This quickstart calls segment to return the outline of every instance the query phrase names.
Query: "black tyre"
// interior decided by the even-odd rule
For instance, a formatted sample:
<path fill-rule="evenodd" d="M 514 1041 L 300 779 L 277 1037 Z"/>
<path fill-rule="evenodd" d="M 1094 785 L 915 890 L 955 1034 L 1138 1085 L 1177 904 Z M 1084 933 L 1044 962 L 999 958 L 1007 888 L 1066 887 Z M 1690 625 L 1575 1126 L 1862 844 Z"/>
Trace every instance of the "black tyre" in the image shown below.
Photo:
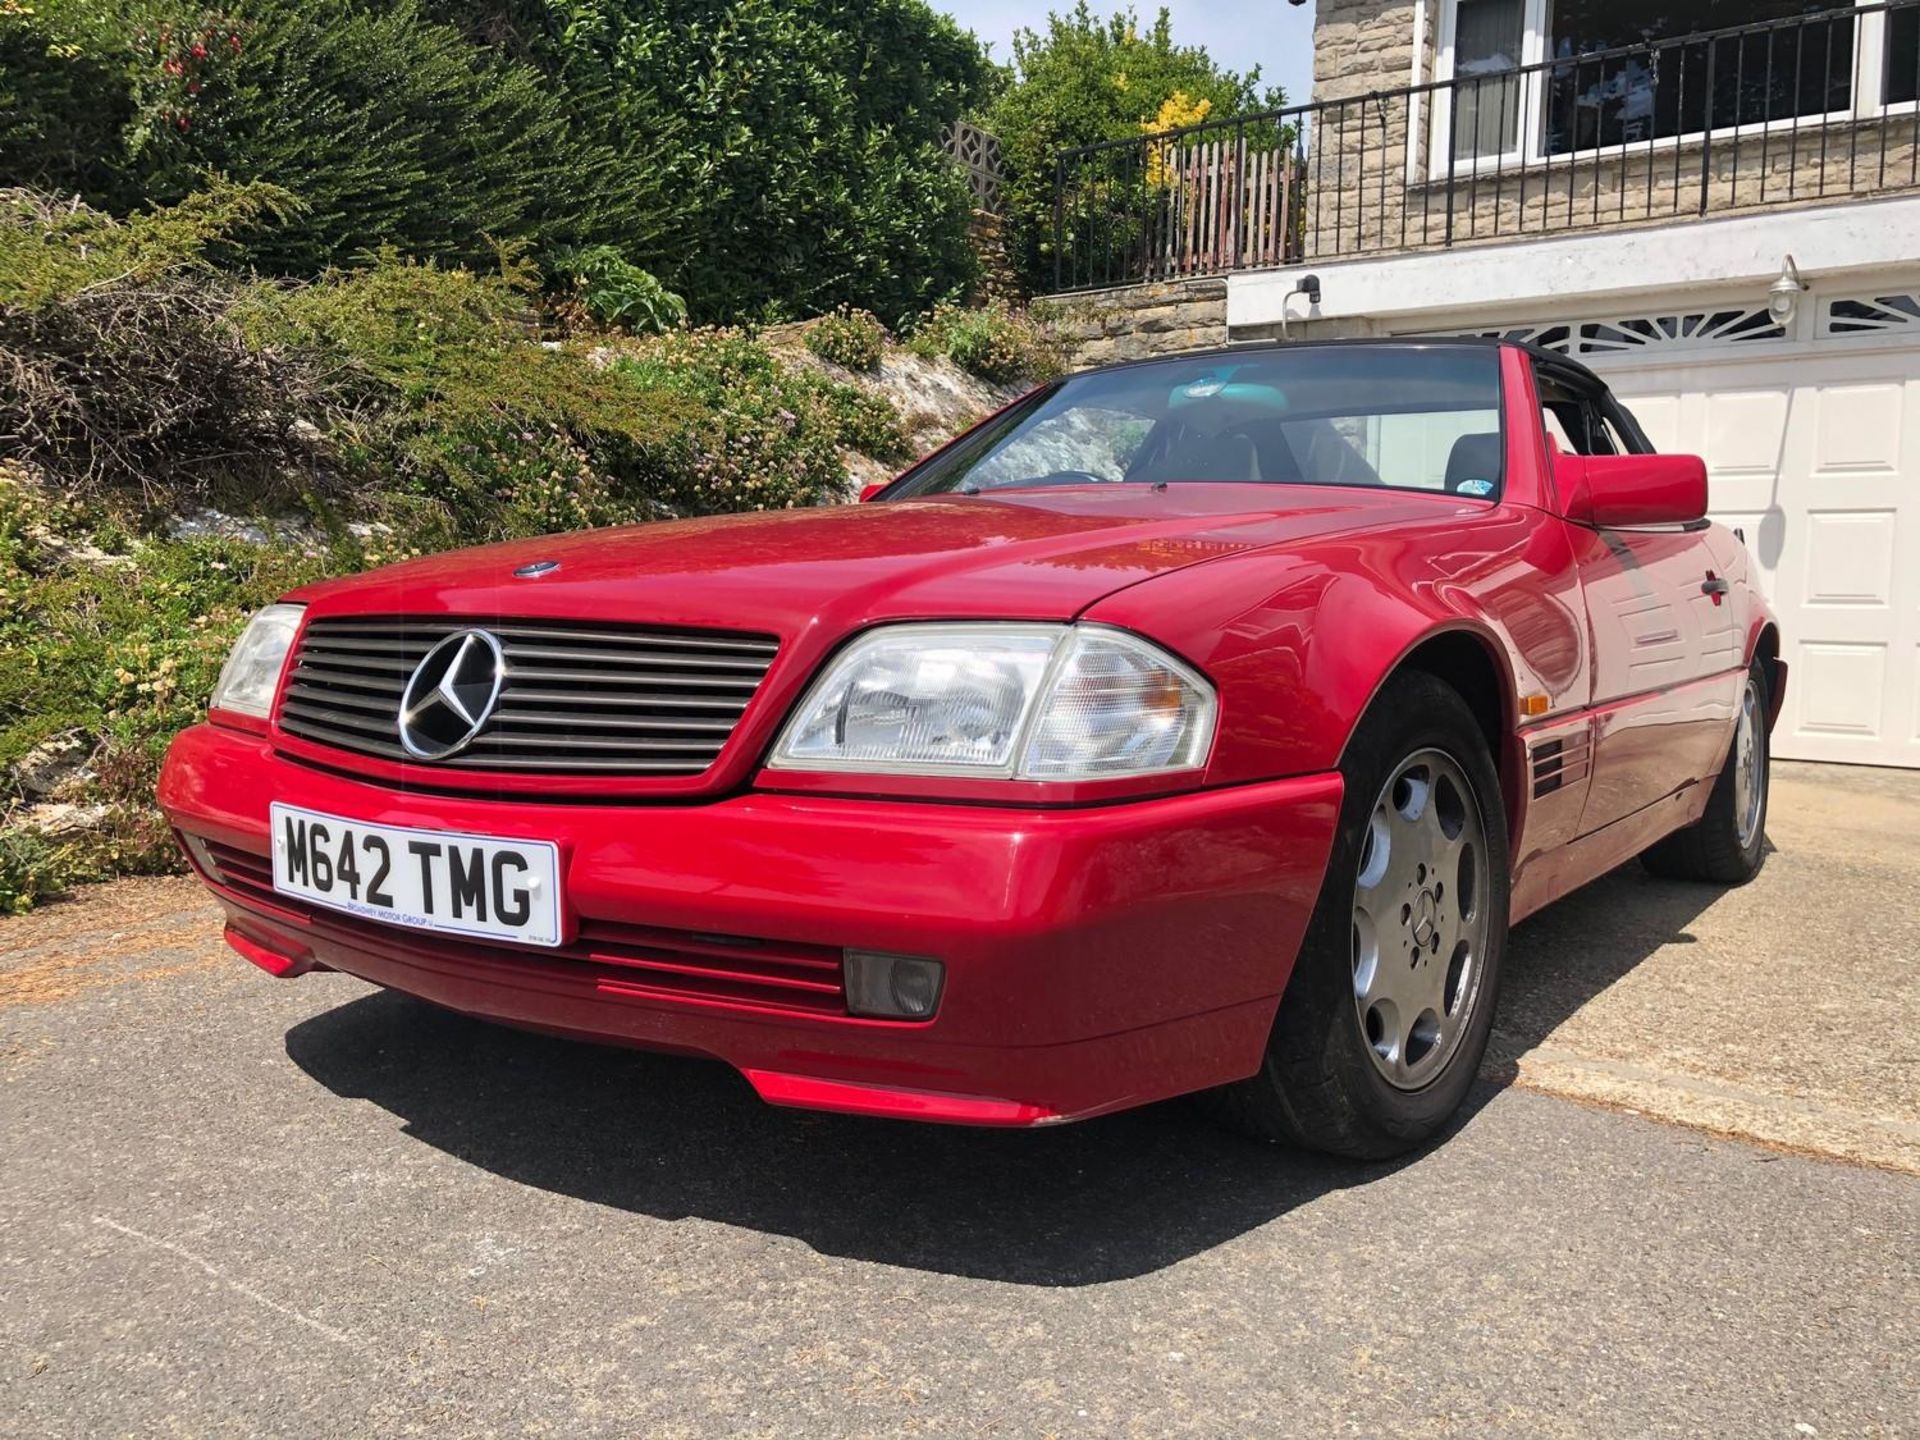
<path fill-rule="evenodd" d="M 1360 724 L 1342 760 L 1346 792 L 1322 890 L 1276 1018 L 1264 1063 L 1257 1075 L 1207 1096 L 1215 1115 L 1253 1136 L 1358 1158 L 1383 1158 L 1403 1153 L 1435 1135 L 1458 1109 L 1477 1073 L 1491 1031 L 1508 923 L 1510 856 L 1498 776 L 1483 733 L 1459 693 L 1434 676 L 1410 672 L 1390 680 Z"/>
<path fill-rule="evenodd" d="M 1642 864 L 1657 876 L 1738 886 L 1754 878 L 1765 860 L 1765 823 L 1769 790 L 1770 750 L 1767 722 L 1769 695 L 1765 670 L 1756 660 L 1748 673 L 1729 753 L 1700 820 L 1656 843 L 1641 855 Z"/>

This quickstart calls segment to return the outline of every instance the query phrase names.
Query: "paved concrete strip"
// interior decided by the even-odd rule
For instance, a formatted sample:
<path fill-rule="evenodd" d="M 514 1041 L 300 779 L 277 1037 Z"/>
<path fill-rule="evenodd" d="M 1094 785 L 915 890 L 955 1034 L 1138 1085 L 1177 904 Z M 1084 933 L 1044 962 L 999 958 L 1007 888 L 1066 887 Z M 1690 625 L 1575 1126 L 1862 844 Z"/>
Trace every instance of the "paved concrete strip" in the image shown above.
<path fill-rule="evenodd" d="M 1876 1115 L 1864 1115 L 1817 1100 L 1761 1093 L 1639 1066 L 1588 1057 L 1543 1044 L 1528 1051 L 1517 1061 L 1515 1081 L 1524 1088 L 1621 1108 L 1639 1114 L 1802 1153 L 1825 1155 L 1920 1175 L 1920 1125 Z"/>
<path fill-rule="evenodd" d="M 1663 1119 L 1897 1169 L 1920 1172 L 1920 825 L 1920 773 L 1784 764 L 1777 766 L 1768 831 L 1774 848 L 1758 880 L 1737 890 L 1657 880 L 1632 864 L 1549 909 L 1514 931 L 1490 1069 L 1544 1090 L 1631 1108 Z"/>

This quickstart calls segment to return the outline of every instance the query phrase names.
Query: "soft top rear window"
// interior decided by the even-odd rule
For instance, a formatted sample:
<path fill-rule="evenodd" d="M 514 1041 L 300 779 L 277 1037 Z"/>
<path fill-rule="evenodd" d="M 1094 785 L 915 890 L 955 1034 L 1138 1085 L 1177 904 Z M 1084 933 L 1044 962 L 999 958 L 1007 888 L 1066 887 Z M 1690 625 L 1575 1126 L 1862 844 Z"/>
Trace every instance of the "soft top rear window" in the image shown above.
<path fill-rule="evenodd" d="M 1498 497 L 1503 479 L 1499 355 L 1496 346 L 1439 345 L 1303 345 L 1271 350 L 1160 361 L 1074 377 L 1049 387 L 903 478 L 885 498 L 1106 484 L 1213 484 L 1361 486 L 1441 492 L 1490 500 Z"/>

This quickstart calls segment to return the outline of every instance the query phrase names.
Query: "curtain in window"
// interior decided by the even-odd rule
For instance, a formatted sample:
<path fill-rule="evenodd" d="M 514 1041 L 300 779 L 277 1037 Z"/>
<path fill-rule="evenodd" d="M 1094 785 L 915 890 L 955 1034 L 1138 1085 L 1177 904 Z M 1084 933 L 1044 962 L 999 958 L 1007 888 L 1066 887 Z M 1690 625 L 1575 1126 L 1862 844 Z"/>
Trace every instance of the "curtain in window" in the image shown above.
<path fill-rule="evenodd" d="M 1524 0 L 1459 0 L 1455 16 L 1454 63 L 1453 155 L 1458 159 L 1495 156 L 1515 151 L 1519 132 L 1521 91 L 1518 75 L 1511 74 L 1521 63 L 1524 32 Z"/>

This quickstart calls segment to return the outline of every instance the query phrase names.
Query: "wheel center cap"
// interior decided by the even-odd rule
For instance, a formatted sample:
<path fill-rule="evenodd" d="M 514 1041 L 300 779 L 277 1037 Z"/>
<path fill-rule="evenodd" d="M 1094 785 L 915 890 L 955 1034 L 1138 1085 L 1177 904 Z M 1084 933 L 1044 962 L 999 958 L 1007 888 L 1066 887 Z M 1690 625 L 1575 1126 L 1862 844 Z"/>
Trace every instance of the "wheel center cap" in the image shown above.
<path fill-rule="evenodd" d="M 1438 904 L 1431 890 L 1423 889 L 1414 902 L 1410 923 L 1415 942 L 1423 947 L 1431 945 L 1437 932 L 1438 922 Z"/>

